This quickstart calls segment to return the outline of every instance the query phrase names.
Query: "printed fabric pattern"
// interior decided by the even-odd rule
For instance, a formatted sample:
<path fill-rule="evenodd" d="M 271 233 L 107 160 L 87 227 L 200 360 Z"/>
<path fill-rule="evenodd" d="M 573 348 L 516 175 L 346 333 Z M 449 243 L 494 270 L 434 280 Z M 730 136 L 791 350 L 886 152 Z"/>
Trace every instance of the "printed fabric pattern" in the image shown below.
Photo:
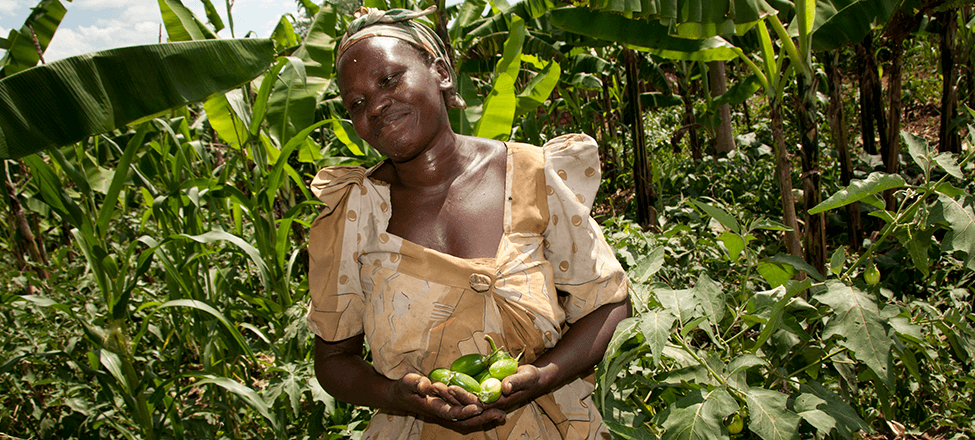
<path fill-rule="evenodd" d="M 410 372 L 425 374 L 467 353 L 490 353 L 484 334 L 491 336 L 513 354 L 524 351 L 523 362 L 530 362 L 557 343 L 566 327 L 603 305 L 619 302 L 628 296 L 628 279 L 590 212 L 600 181 L 598 149 L 594 139 L 582 134 L 559 136 L 540 147 L 515 143 L 507 143 L 504 232 L 495 258 L 463 259 L 429 249 L 385 232 L 392 212 L 387 184 L 370 178 L 371 171 L 360 167 L 332 167 L 321 170 L 312 183 L 312 191 L 327 206 L 311 226 L 309 246 L 310 265 L 309 284 L 311 299 L 307 319 L 310 330 L 327 341 L 337 341 L 365 333 L 376 371 L 395 381 Z M 610 438 L 591 399 L 593 378 L 580 378 L 508 414 L 506 423 L 492 430 L 463 435 L 408 415 L 380 411 L 372 417 L 363 439 L 581 439 Z"/>

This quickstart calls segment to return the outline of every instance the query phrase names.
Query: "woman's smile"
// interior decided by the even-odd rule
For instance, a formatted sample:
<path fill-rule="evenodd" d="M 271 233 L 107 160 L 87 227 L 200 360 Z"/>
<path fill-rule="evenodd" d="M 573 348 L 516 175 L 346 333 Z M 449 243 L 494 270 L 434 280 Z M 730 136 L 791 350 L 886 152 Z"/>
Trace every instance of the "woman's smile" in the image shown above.
<path fill-rule="evenodd" d="M 395 161 L 402 161 L 414 158 L 429 148 L 434 140 L 450 129 L 442 93 L 450 87 L 449 72 L 440 72 L 413 47 L 401 40 L 387 37 L 374 37 L 355 44 L 348 49 L 339 64 L 339 83 L 342 96 L 358 133 L 364 135 L 363 139 L 384 155 Z"/>
<path fill-rule="evenodd" d="M 394 129 L 396 124 L 404 119 L 409 113 L 405 111 L 395 111 L 380 117 L 375 130 L 377 139 L 383 132 L 387 131 L 387 128 Z"/>

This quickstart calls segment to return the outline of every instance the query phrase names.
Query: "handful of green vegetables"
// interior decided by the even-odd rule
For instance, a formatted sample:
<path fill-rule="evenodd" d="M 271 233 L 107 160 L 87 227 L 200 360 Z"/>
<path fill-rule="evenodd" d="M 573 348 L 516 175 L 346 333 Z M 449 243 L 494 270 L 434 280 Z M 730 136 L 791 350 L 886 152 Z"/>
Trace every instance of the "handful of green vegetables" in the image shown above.
<path fill-rule="evenodd" d="M 431 381 L 443 383 L 447 385 L 456 385 L 477 396 L 481 402 L 489 404 L 499 400 L 501 393 L 501 380 L 517 371 L 519 354 L 518 358 L 513 358 L 501 348 L 497 347 L 491 336 L 485 335 L 485 339 L 489 342 L 492 350 L 491 354 L 487 356 L 475 353 L 461 356 L 454 361 L 449 368 L 437 368 L 430 372 L 428 376 Z"/>

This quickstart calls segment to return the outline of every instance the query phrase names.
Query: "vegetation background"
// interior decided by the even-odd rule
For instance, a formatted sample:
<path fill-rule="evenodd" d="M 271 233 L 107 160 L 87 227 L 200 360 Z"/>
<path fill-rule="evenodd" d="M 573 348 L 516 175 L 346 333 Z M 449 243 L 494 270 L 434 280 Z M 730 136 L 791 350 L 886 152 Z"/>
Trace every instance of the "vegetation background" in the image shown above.
<path fill-rule="evenodd" d="M 452 113 L 452 125 L 461 133 L 539 144 L 565 132 L 586 132 L 597 138 L 603 152 L 603 183 L 594 213 L 631 277 L 637 314 L 620 325 L 597 371 L 596 402 L 615 437 L 629 439 L 970 438 L 973 424 L 975 341 L 972 282 L 975 271 L 974 148 L 973 6 L 965 1 L 865 0 L 594 0 L 573 2 L 470 0 L 440 9 L 429 23 L 452 44 L 467 109 Z M 41 0 L 21 28 L 0 39 L 0 150 L 3 191 L 0 219 L 0 320 L 0 438 L 360 438 L 371 411 L 335 401 L 314 380 L 311 336 L 304 322 L 307 294 L 306 229 L 321 207 L 306 188 L 311 175 L 327 164 L 371 165 L 382 159 L 351 130 L 333 80 L 334 47 L 358 4 L 298 1 L 305 16 L 284 15 L 271 39 L 218 39 L 214 33 L 233 24 L 233 7 L 202 0 L 207 16 L 196 17 L 178 0 L 158 0 L 169 43 L 109 50 L 44 64 L 43 55 L 66 10 L 58 0 Z M 366 0 L 368 7 L 421 9 L 432 2 Z"/>

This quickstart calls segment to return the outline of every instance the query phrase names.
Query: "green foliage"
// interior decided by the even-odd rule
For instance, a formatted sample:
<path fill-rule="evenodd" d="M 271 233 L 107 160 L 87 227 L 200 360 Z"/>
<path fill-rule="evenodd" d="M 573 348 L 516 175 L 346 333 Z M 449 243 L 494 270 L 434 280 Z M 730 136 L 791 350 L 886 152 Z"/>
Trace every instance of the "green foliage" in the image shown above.
<path fill-rule="evenodd" d="M 226 40 L 152 45 L 108 50 L 52 62 L 0 80 L 0 158 L 17 158 L 48 148 L 79 142 L 89 136 L 108 132 L 143 117 L 205 99 L 211 95 L 236 87 L 262 73 L 272 56 L 270 40 Z"/>
<path fill-rule="evenodd" d="M 768 193 L 736 198 L 735 205 L 722 205 L 744 173 L 755 179 L 764 171 L 733 168 L 749 162 L 748 156 L 766 154 L 759 148 L 696 168 L 692 162 L 672 162 L 667 174 L 680 183 L 661 186 L 666 194 L 684 194 L 666 201 L 661 234 L 644 235 L 619 218 L 605 224 L 609 241 L 616 246 L 633 282 L 631 296 L 639 313 L 620 324 L 598 369 L 596 399 L 612 431 L 622 438 L 750 438 L 773 439 L 820 438 L 851 439 L 860 433 L 887 428 L 881 420 L 895 420 L 921 432 L 936 427 L 958 427 L 962 432 L 970 421 L 967 407 L 975 389 L 964 384 L 973 381 L 968 366 L 975 357 L 971 296 L 970 235 L 975 228 L 971 189 L 955 187 L 971 178 L 973 151 L 963 158 L 932 151 L 925 140 L 905 134 L 908 151 L 923 177 L 913 185 L 902 176 L 874 173 L 836 192 L 813 211 L 826 211 L 873 198 L 886 190 L 897 190 L 899 208 L 891 213 L 881 206 L 871 214 L 885 222 L 878 239 L 861 255 L 848 255 L 841 246 L 832 256 L 829 278 L 824 278 L 800 260 L 778 255 L 777 235 L 785 228 L 754 214 Z M 909 280 L 895 274 L 905 267 L 890 260 L 901 254 L 922 277 Z M 875 260 L 885 275 L 874 285 L 860 278 Z M 727 428 L 738 416 L 745 428 L 733 436 Z M 762 186 L 752 181 L 741 186 Z"/>
<path fill-rule="evenodd" d="M 808 211 L 838 216 L 837 209 L 859 201 L 878 232 L 861 254 L 834 243 L 827 275 L 783 251 L 780 211 L 765 101 L 757 102 L 753 94 L 763 85 L 766 98 L 781 99 L 799 62 L 801 49 L 829 42 L 818 37 L 841 25 L 853 35 L 874 22 L 855 13 L 866 5 L 801 2 L 805 13 L 833 13 L 829 22 L 806 20 L 796 48 L 779 18 L 763 19 L 763 2 L 736 2 L 735 32 L 758 40 L 757 58 L 714 34 L 730 29 L 721 8 L 667 10 L 681 40 L 665 22 L 640 20 L 655 2 L 603 2 L 593 10 L 561 8 L 546 0 L 516 3 L 468 1 L 458 6 L 449 33 L 460 54 L 459 88 L 469 108 L 450 114 L 457 131 L 537 143 L 572 130 L 602 135 L 605 179 L 597 209 L 608 239 L 630 275 L 636 315 L 620 324 L 597 371 L 596 402 L 608 427 L 620 438 L 740 439 L 852 438 L 895 421 L 921 431 L 937 426 L 969 429 L 974 388 L 975 332 L 971 285 L 975 276 L 975 222 L 971 159 L 934 151 L 923 138 L 904 134 L 906 157 L 901 175 L 879 174 L 865 156 L 856 180 Z M 0 433 L 25 438 L 359 438 L 371 412 L 336 401 L 314 379 L 312 337 L 303 320 L 307 300 L 305 232 L 319 210 L 305 183 L 322 165 L 371 165 L 382 159 L 354 134 L 335 89 L 333 48 L 348 20 L 333 5 L 301 1 L 313 20 L 303 36 L 283 16 L 269 41 L 187 41 L 179 47 L 256 45 L 263 55 L 242 78 L 193 96 L 203 105 L 180 102 L 135 110 L 101 128 L 8 153 L 3 175 L 45 251 L 47 261 L 17 261 L 24 238 L 11 216 L 1 215 L 0 266 L 21 269 L 1 271 L 0 318 L 8 330 L 0 346 Z M 646 122 L 661 230 L 651 234 L 629 219 L 634 207 L 621 194 L 633 184 L 628 123 L 616 116 L 626 104 L 617 61 L 621 44 L 637 45 L 653 55 L 640 63 L 645 81 L 657 89 L 643 96 L 659 105 L 679 103 L 670 89 L 674 74 L 684 86 L 700 79 L 701 69 L 676 69 L 658 56 L 702 61 L 737 58 L 753 70 L 714 103 L 753 106 L 757 121 L 738 138 L 739 151 L 696 162 L 681 152 L 673 131 L 687 123 L 678 108 L 655 109 Z M 207 16 L 202 22 L 178 0 L 158 0 L 170 40 L 211 40 L 224 23 L 209 0 L 203 1 Z M 214 75 L 182 65 L 156 69 L 187 74 L 170 85 L 187 86 Z M 29 120 L 65 122 L 85 112 L 67 108 L 55 116 L 31 116 Z M 144 105 L 156 97 L 155 91 L 142 100 L 106 94 L 119 105 Z M 896 209 L 879 202 L 884 191 L 894 192 Z M 189 55 L 190 63 L 212 64 L 207 55 Z M 170 87 L 149 78 L 144 90 Z M 13 93 L 36 93 L 31 82 Z M 124 62 L 139 58 L 129 53 L 112 58 Z M 63 93 L 73 97 L 93 93 L 87 89 Z M 881 15 L 888 4 L 870 6 Z"/>

